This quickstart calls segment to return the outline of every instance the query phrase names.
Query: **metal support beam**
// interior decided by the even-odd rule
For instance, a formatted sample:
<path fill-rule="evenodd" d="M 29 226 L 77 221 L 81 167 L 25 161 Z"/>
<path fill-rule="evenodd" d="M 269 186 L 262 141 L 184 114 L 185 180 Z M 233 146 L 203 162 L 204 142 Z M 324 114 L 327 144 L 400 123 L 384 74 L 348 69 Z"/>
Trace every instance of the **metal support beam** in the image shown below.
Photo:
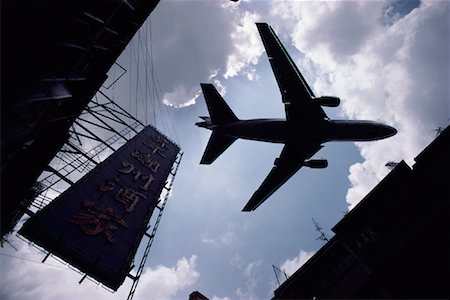
<path fill-rule="evenodd" d="M 75 184 L 65 176 L 60 173 L 60 172 L 56 170 L 52 167 L 50 165 L 46 167 L 45 170 L 51 172 L 60 178 L 64 181 L 71 185 Z"/>
<path fill-rule="evenodd" d="M 79 284 L 81 284 L 87 276 L 87 274 L 84 274 L 84 275 L 79 282 Z"/>
<path fill-rule="evenodd" d="M 129 277 L 134 277 L 133 281 L 127 300 L 132 300 L 138 284 L 139 280 L 144 268 L 145 264 L 155 236 L 157 230 L 166 204 L 169 197 L 169 191 L 165 195 L 163 202 L 153 228 L 152 232 L 150 236 L 146 232 L 145 235 L 150 237 L 148 242 L 142 258 L 138 268 L 137 272 L 134 276 L 130 274 Z M 170 188 L 171 188 L 175 178 L 176 173 L 180 164 L 183 154 L 184 153 L 180 152 L 175 162 L 174 161 L 175 169 L 174 174 L 171 179 Z"/>
<path fill-rule="evenodd" d="M 48 252 L 47 253 L 43 260 L 42 259 L 42 263 L 44 263 L 50 255 L 52 253 Z"/>
<path fill-rule="evenodd" d="M 99 137 L 87 128 L 79 122 L 77 121 L 74 122 L 84 130 L 90 134 L 93 138 L 100 142 L 104 144 L 113 151 L 117 150 L 107 144 Z"/>

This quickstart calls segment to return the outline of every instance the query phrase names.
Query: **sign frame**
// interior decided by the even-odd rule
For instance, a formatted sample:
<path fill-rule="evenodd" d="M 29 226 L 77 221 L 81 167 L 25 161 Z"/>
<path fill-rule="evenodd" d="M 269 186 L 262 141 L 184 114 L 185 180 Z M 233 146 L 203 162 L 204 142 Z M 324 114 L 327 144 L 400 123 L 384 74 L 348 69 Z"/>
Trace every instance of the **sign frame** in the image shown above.
<path fill-rule="evenodd" d="M 132 263 L 142 239 L 148 228 L 148 224 L 177 158 L 180 152 L 180 148 L 157 130 L 154 126 L 149 125 L 44 208 L 28 219 L 18 233 L 66 262 L 115 291 L 119 288 L 132 268 Z"/>

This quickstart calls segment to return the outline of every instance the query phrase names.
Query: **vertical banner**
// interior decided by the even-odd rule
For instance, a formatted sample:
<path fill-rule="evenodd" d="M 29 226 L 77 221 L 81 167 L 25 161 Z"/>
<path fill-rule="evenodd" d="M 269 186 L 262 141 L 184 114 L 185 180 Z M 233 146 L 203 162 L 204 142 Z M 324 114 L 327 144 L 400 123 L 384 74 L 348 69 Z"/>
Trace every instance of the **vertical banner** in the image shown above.
<path fill-rule="evenodd" d="M 153 127 L 148 126 L 51 203 L 26 222 L 18 233 L 112 289 L 117 291 L 132 267 L 131 264 L 141 240 L 147 229 L 148 223 L 180 149 L 177 145 L 170 141 Z"/>

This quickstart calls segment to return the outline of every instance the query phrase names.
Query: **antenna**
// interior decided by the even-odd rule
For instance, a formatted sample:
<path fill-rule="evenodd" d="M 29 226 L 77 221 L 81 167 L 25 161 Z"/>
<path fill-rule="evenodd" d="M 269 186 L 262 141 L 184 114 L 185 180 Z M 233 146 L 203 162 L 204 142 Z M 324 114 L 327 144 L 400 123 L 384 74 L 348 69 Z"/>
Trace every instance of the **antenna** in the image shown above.
<path fill-rule="evenodd" d="M 314 218 L 312 218 L 312 220 L 316 229 L 316 231 L 320 233 L 320 236 L 315 240 L 320 240 L 324 242 L 328 242 L 329 240 L 328 236 L 324 233 L 323 229 L 317 221 L 316 222 Z"/>
<path fill-rule="evenodd" d="M 442 133 L 444 129 L 445 128 L 443 128 L 440 126 L 436 129 L 433 130 L 436 131 L 436 137 Z"/>
<path fill-rule="evenodd" d="M 284 275 L 285 279 L 284 281 L 283 279 L 283 282 L 288 279 L 288 277 L 285 271 L 283 270 L 282 270 L 274 265 L 272 265 L 278 285 L 279 286 L 281 285 L 280 280 L 278 276 L 278 273 L 280 273 Z"/>

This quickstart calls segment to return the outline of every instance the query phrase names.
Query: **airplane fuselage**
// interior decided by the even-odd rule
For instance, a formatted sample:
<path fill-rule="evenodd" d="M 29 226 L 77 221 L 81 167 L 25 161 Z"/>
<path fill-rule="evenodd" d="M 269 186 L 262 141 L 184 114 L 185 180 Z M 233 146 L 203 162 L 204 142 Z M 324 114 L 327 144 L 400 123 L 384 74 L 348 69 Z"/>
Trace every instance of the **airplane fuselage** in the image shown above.
<path fill-rule="evenodd" d="M 289 122 L 284 119 L 253 119 L 249 120 L 240 120 L 220 125 L 212 125 L 198 122 L 198 126 L 213 130 L 232 137 L 260 141 L 276 143 L 300 143 L 306 141 L 313 141 L 320 143 L 331 141 L 372 141 L 386 138 L 395 134 L 396 130 L 390 126 L 371 121 L 335 120 L 322 120 L 319 122 Z"/>
<path fill-rule="evenodd" d="M 260 186 L 254 193 L 242 211 L 250 211 L 254 210 L 278 189 L 302 167 L 317 168 L 326 168 L 328 164 L 327 160 L 311 158 L 323 147 L 323 143 L 333 141 L 372 141 L 387 138 L 394 135 L 397 131 L 391 127 L 377 122 L 353 120 L 330 120 L 322 107 L 338 107 L 340 99 L 334 96 L 326 96 L 316 97 L 292 59 L 271 27 L 265 23 L 256 23 L 258 29 L 279 88 L 287 119 L 262 119 L 240 120 L 234 113 L 217 90 L 212 84 L 200 83 L 208 110 L 209 116 L 200 117 L 203 121 L 196 123 L 197 126 L 213 130 L 199 164 L 212 164 L 237 138 L 259 141 L 285 144 L 279 156 L 275 160 L 272 168 Z"/>

